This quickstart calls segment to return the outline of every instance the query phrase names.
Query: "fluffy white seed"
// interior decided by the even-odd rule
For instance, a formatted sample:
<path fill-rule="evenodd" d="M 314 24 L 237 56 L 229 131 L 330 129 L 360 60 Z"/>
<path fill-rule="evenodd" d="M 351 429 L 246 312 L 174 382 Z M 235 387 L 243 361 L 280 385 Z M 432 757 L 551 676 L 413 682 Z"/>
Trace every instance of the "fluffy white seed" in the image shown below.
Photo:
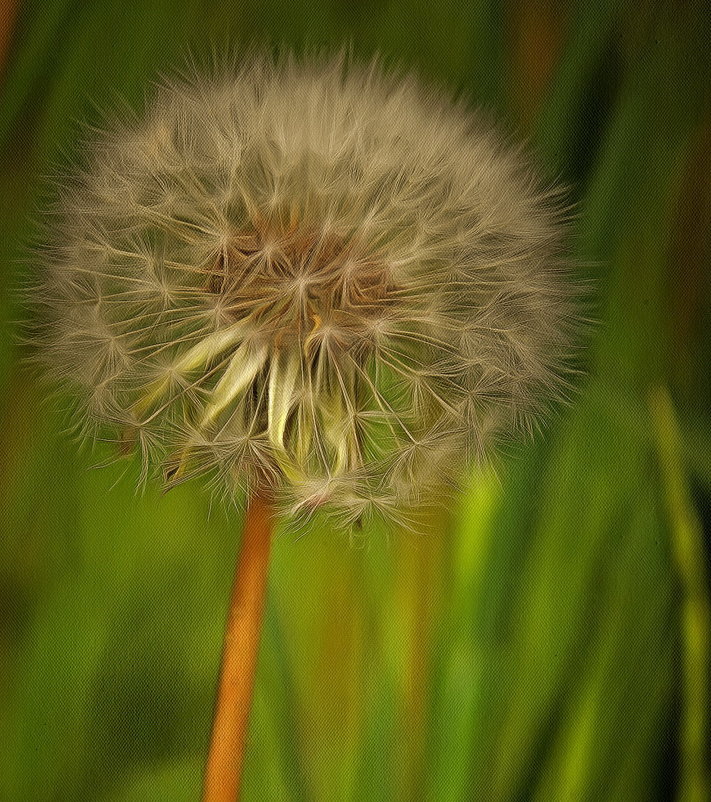
<path fill-rule="evenodd" d="M 271 487 L 289 512 L 308 515 L 325 504 L 350 524 L 374 513 L 395 517 L 461 474 L 468 460 L 484 458 L 498 438 L 532 425 L 565 392 L 577 317 L 575 295 L 562 247 L 562 210 L 558 193 L 541 185 L 522 153 L 511 148 L 473 112 L 415 81 L 340 57 L 330 60 L 256 58 L 236 71 L 164 84 L 140 121 L 114 125 L 94 143 L 85 169 L 67 186 L 42 256 L 43 280 L 37 290 L 43 358 L 57 376 L 79 389 L 84 417 L 122 442 L 136 442 L 147 461 L 160 459 L 166 483 L 211 470 L 229 490 Z"/>

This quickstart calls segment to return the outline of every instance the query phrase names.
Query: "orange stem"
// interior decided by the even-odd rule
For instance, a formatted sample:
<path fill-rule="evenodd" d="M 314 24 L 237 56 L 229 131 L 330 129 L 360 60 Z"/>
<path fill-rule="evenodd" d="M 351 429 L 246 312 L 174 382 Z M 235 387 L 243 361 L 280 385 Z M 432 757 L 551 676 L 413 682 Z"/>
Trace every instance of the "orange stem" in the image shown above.
<path fill-rule="evenodd" d="M 272 529 L 272 512 L 269 500 L 263 496 L 256 496 L 250 502 L 247 510 L 242 541 L 230 601 L 211 739 L 203 786 L 203 802 L 234 802 L 239 799 L 243 764 L 262 624 Z"/>

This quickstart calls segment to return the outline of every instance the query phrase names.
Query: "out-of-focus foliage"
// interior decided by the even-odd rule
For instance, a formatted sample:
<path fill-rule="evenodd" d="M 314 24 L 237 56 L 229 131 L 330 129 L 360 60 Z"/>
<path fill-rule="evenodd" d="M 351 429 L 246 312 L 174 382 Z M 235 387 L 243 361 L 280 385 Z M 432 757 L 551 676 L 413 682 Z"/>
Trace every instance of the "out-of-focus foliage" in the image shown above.
<path fill-rule="evenodd" d="M 92 469 L 112 456 L 107 449 L 79 450 L 67 433 L 64 415 L 20 364 L 23 351 L 13 337 L 21 310 L 10 290 L 32 269 L 22 257 L 34 231 L 31 217 L 53 199 L 49 175 L 82 153 L 77 122 L 100 123 L 104 109 L 139 108 L 153 78 L 192 57 L 202 62 L 258 44 L 337 48 L 347 41 L 363 57 L 378 51 L 462 93 L 504 120 L 515 137 L 527 136 L 546 173 L 568 182 L 577 210 L 574 235 L 581 279 L 591 281 L 596 330 L 580 364 L 587 370 L 576 399 L 534 443 L 511 448 L 496 472 L 474 475 L 457 511 L 434 521 L 427 538 L 368 532 L 354 545 L 337 532 L 313 530 L 299 540 L 285 530 L 275 544 L 246 771 L 245 800 L 706 800 L 709 792 L 708 525 L 711 514 L 711 440 L 708 327 L 711 202 L 710 21 L 704 3 L 496 3 L 254 2 L 27 0 L 21 6 L 0 96 L 0 437 L 0 800 L 191 800 L 197 798 L 209 728 L 223 622 L 241 521 L 228 510 L 213 508 L 201 487 L 185 485 L 166 495 L 134 492 L 135 467 L 118 464 Z"/>

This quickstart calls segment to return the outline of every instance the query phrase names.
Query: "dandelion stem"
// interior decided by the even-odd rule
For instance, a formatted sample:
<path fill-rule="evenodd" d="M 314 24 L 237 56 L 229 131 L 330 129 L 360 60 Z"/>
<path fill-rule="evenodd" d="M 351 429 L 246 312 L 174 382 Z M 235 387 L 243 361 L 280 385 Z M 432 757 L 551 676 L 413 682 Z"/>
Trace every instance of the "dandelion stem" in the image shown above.
<path fill-rule="evenodd" d="M 259 495 L 251 500 L 247 510 L 242 541 L 230 601 L 210 745 L 203 786 L 203 802 L 235 802 L 239 797 L 245 749 L 263 615 L 272 529 L 272 513 L 270 500 L 265 495 Z"/>

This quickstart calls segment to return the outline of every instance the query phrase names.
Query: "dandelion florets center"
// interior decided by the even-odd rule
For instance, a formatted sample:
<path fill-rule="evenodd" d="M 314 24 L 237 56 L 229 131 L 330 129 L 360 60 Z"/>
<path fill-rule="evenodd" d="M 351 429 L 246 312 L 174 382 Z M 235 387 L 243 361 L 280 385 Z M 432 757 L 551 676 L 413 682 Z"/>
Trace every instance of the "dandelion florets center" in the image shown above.
<path fill-rule="evenodd" d="M 358 336 L 363 338 L 384 313 L 396 303 L 396 287 L 385 264 L 375 256 L 357 256 L 357 248 L 342 237 L 304 226 L 293 225 L 287 229 L 262 224 L 251 226 L 228 238 L 208 271 L 205 290 L 218 298 L 219 306 L 231 321 L 244 321 L 280 347 L 300 341 L 317 332 L 333 334 L 336 342 L 345 344 Z"/>

